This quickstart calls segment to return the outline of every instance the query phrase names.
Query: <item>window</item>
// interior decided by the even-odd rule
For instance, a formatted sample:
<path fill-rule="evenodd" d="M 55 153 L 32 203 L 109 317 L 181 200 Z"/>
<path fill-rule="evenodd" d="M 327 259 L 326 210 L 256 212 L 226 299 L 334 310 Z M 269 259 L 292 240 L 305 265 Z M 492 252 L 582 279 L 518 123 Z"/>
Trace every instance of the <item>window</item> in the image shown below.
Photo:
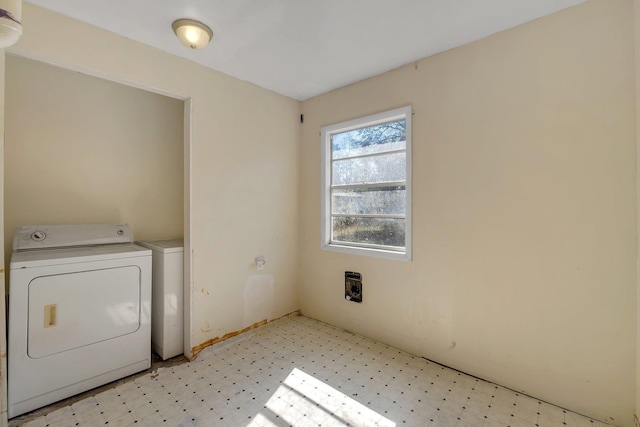
<path fill-rule="evenodd" d="M 322 143 L 322 248 L 327 250 L 406 260 L 411 260 L 411 106 L 321 128 Z"/>

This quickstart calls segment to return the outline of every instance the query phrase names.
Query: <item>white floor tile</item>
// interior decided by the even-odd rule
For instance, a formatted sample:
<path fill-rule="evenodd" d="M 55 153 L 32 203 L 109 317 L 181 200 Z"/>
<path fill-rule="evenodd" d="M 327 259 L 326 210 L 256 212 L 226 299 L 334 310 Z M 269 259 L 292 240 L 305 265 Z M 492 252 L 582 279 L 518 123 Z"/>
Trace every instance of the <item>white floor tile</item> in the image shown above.
<path fill-rule="evenodd" d="M 554 406 L 450 369 L 383 344 L 304 317 L 294 317 L 276 321 L 243 335 L 203 350 L 195 361 L 164 367 L 67 406 L 56 405 L 44 416 L 22 419 L 23 425 L 31 427 L 92 426 L 144 426 L 299 427 L 368 426 L 494 427 L 601 427 L 605 425 Z M 17 420 L 11 420 L 10 426 L 21 425 Z"/>

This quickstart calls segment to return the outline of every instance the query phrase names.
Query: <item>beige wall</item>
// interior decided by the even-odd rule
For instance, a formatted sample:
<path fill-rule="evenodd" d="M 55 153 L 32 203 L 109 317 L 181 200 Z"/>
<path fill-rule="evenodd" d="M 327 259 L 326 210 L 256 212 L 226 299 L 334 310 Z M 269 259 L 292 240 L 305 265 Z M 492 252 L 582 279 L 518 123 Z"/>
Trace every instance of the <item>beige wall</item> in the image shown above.
<path fill-rule="evenodd" d="M 256 86 L 116 35 L 25 3 L 23 8 L 24 34 L 10 52 L 144 89 L 190 101 L 190 120 L 187 125 L 191 139 L 185 161 L 190 167 L 186 207 L 192 214 L 185 217 L 187 253 L 192 255 L 187 268 L 191 275 L 192 333 L 187 339 L 192 347 L 227 333 L 240 330 L 254 321 L 255 312 L 271 319 L 298 310 L 297 273 L 297 173 L 300 103 Z M 266 256 L 266 268 L 258 275 L 253 265 L 254 258 L 259 255 Z"/>
<path fill-rule="evenodd" d="M 4 189 L 4 138 L 5 130 L 4 121 L 5 111 L 4 107 L 5 103 L 5 54 L 4 49 L 0 49 L 0 221 L 3 221 Z M 5 286 L 1 285 L 5 280 L 4 246 L 0 245 L 0 348 L 0 354 L 6 354 L 7 349 L 6 345 L 5 304 Z M 0 426 L 7 426 L 7 389 L 6 376 L 7 372 L 6 357 L 0 357 Z M 3 241 L 4 232 L 2 227 L 0 227 L 0 241 Z"/>
<path fill-rule="evenodd" d="M 640 73 L 640 0 L 634 0 L 634 14 L 635 46 L 635 85 L 636 107 L 635 113 L 636 125 L 636 211 L 637 217 L 636 230 L 637 236 L 636 265 L 636 281 L 637 285 L 636 292 L 636 359 L 636 376 L 635 409 L 636 425 L 640 427 L 640 323 L 640 255 L 640 215 L 640 176 L 638 172 L 640 169 Z"/>
<path fill-rule="evenodd" d="M 6 77 L 5 201 L 5 253 L 10 254 L 15 227 L 19 225 L 69 223 L 129 223 L 134 239 L 141 240 L 178 237 L 183 236 L 183 115 L 184 105 L 182 101 L 16 56 L 8 55 Z"/>
<path fill-rule="evenodd" d="M 632 423 L 635 388 L 635 260 L 636 244 L 635 183 L 634 52 L 631 1 L 593 1 L 304 102 L 300 168 L 301 309 L 304 314 L 371 337 L 453 367 L 599 419 L 629 427 Z M 320 130 L 322 126 L 409 104 L 413 104 L 413 262 L 402 262 L 320 251 Z M 364 301 L 361 306 L 343 300 L 343 271 L 362 272 Z"/>

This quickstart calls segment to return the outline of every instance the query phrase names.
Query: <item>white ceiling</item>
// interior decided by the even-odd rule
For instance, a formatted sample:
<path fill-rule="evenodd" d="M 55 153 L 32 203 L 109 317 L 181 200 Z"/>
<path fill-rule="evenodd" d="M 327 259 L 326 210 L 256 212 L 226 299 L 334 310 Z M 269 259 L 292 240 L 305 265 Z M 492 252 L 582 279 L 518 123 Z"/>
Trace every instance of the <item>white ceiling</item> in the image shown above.
<path fill-rule="evenodd" d="M 298 100 L 303 100 L 390 70 L 400 66 L 578 4 L 585 0 L 133 0 L 29 0 L 28 2 L 60 13 L 185 58 Z M 180 44 L 171 30 L 171 23 L 177 18 L 190 18 L 200 20 L 212 28 L 215 36 L 212 42 L 205 50 L 193 51 Z"/>

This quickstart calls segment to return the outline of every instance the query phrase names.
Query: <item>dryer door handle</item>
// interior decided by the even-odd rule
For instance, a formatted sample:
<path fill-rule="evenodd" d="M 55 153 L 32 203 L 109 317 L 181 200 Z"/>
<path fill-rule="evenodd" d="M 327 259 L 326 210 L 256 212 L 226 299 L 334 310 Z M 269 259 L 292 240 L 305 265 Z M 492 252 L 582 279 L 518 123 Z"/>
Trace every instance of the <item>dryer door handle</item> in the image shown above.
<path fill-rule="evenodd" d="M 57 304 L 51 304 L 44 306 L 44 327 L 47 328 L 51 327 L 56 326 L 57 322 Z"/>

